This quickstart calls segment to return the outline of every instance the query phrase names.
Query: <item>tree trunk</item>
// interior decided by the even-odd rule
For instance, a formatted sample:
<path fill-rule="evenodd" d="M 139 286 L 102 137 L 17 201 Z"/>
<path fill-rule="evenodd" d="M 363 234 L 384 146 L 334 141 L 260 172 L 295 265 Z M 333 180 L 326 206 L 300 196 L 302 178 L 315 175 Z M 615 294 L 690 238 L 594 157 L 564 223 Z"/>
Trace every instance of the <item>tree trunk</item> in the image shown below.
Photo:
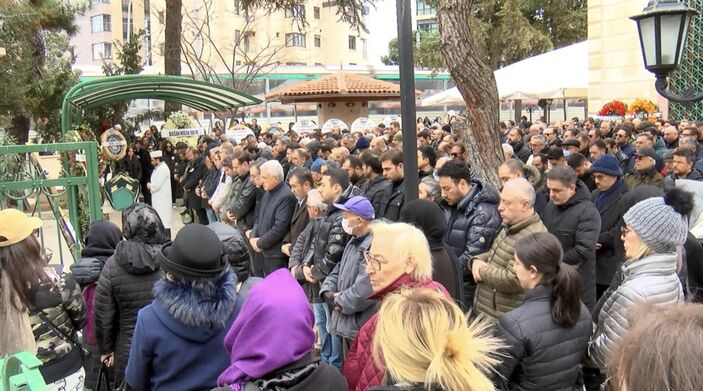
<path fill-rule="evenodd" d="M 182 0 L 170 0 L 166 2 L 166 18 L 164 50 L 164 60 L 165 74 L 181 76 L 181 44 L 182 22 Z M 173 102 L 166 102 L 164 116 L 166 119 L 170 113 L 181 109 L 181 105 Z"/>
<path fill-rule="evenodd" d="M 440 48 L 450 72 L 467 105 L 467 112 L 459 116 L 453 129 L 460 134 L 467 149 L 469 161 L 475 174 L 497 187 L 500 183 L 496 169 L 504 160 L 501 146 L 499 126 L 499 104 L 497 87 L 493 72 L 480 58 L 472 35 L 469 17 L 473 4 L 473 0 L 439 0 L 437 13 L 440 35 Z"/>

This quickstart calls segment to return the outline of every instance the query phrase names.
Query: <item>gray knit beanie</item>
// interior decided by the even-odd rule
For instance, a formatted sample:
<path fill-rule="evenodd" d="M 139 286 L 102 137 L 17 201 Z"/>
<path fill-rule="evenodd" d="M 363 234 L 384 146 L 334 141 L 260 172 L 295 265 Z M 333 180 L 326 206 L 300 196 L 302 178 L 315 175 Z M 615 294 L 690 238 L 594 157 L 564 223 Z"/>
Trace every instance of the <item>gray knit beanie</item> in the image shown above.
<path fill-rule="evenodd" d="M 693 203 L 691 194 L 675 188 L 663 197 L 653 197 L 639 202 L 627 211 L 623 217 L 625 223 L 632 228 L 642 241 L 657 253 L 668 253 L 675 252 L 677 247 L 685 243 L 688 233 L 688 227 L 687 216 L 691 211 Z"/>

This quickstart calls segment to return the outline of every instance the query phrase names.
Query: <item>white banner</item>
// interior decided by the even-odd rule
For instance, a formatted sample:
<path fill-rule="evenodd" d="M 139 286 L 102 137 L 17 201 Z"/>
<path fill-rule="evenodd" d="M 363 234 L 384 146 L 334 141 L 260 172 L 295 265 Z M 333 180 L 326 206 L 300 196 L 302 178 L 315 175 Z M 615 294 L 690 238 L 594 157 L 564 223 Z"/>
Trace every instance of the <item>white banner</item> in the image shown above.
<path fill-rule="evenodd" d="M 199 136 L 205 134 L 204 129 L 200 128 L 189 128 L 187 129 L 165 129 L 161 130 L 162 137 L 188 137 Z"/>
<path fill-rule="evenodd" d="M 248 136 L 250 135 L 254 136 L 254 132 L 249 128 L 245 126 L 241 125 L 236 126 L 231 128 L 226 131 L 227 136 L 234 139 L 237 144 L 238 144 Z"/>
<path fill-rule="evenodd" d="M 349 129 L 348 125 L 344 122 L 338 119 L 329 119 L 329 120 L 325 122 L 322 128 L 322 132 L 323 134 L 331 132 L 333 128 L 337 127 L 341 130 L 347 129 L 348 130 Z"/>
<path fill-rule="evenodd" d="M 355 120 L 352 124 L 350 129 L 352 133 L 359 131 L 363 132 L 368 129 L 373 128 L 377 125 L 367 117 L 360 117 Z"/>

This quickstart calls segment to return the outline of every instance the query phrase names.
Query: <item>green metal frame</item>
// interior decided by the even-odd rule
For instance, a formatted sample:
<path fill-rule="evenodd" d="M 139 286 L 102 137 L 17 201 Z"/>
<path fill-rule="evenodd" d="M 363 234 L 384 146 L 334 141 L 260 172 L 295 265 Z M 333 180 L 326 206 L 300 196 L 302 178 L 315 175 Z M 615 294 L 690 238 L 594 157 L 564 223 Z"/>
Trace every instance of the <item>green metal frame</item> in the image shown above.
<path fill-rule="evenodd" d="M 70 131 L 73 119 L 80 121 L 83 110 L 94 108 L 115 102 L 137 99 L 161 99 L 186 105 L 201 111 L 211 110 L 216 111 L 223 111 L 239 107 L 261 104 L 262 100 L 233 89 L 216 84 L 182 77 L 162 75 L 127 75 L 99 78 L 82 82 L 73 87 L 67 92 L 62 105 L 62 133 Z"/>
<path fill-rule="evenodd" d="M 86 176 L 73 176 L 64 168 L 62 177 L 55 179 L 46 179 L 40 174 L 30 170 L 30 176 L 28 180 L 6 181 L 12 178 L 0 178 L 0 208 L 5 204 L 5 198 L 15 201 L 20 208 L 25 201 L 36 193 L 36 202 L 39 203 L 42 194 L 47 196 L 53 208 L 52 212 L 57 222 L 59 242 L 59 252 L 61 261 L 63 265 L 63 252 L 60 244 L 62 235 L 60 231 L 61 227 L 60 219 L 61 215 L 57 205 L 60 197 L 67 193 L 68 211 L 69 219 L 75 233 L 77 243 L 82 243 L 78 208 L 77 187 L 85 185 L 88 191 L 89 211 L 90 222 L 102 219 L 101 198 L 98 180 L 99 171 L 98 167 L 97 144 L 92 141 L 83 142 L 25 145 L 14 145 L 0 146 L 0 155 L 17 154 L 28 154 L 36 152 L 77 152 L 85 154 L 86 160 Z M 61 186 L 66 189 L 59 193 L 51 193 L 50 189 L 57 186 Z M 18 190 L 26 192 L 21 196 L 14 196 L 9 193 Z M 72 249 L 74 257 L 78 255 L 80 245 Z M 41 217 L 41 209 L 38 205 L 39 217 Z M 44 239 L 42 231 L 41 240 L 43 245 Z"/>

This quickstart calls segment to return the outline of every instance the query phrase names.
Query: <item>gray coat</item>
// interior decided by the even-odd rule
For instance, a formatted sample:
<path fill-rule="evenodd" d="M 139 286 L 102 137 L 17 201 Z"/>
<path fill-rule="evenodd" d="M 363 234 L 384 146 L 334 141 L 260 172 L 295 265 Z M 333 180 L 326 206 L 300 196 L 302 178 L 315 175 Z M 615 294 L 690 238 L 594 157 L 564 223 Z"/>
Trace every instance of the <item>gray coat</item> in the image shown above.
<path fill-rule="evenodd" d="M 369 278 L 365 272 L 366 262 L 362 253 L 369 249 L 373 237 L 370 233 L 360 237 L 354 237 L 347 243 L 341 260 L 323 282 L 321 289 L 321 294 L 325 292 L 340 292 L 335 299 L 336 308 L 332 313 L 328 325 L 328 329 L 330 333 L 350 339 L 355 338 L 361 327 L 376 311 L 376 301 L 368 299 L 373 293 Z"/>
<path fill-rule="evenodd" d="M 589 345 L 589 354 L 593 360 L 600 368 L 604 368 L 609 355 L 613 352 L 617 343 L 629 329 L 628 310 L 639 303 L 663 305 L 679 303 L 683 301 L 683 291 L 676 273 L 677 265 L 677 254 L 656 254 L 633 262 L 626 262 L 623 266 L 624 279 L 622 283 L 605 302 L 599 315 L 596 329 L 593 337 Z"/>

